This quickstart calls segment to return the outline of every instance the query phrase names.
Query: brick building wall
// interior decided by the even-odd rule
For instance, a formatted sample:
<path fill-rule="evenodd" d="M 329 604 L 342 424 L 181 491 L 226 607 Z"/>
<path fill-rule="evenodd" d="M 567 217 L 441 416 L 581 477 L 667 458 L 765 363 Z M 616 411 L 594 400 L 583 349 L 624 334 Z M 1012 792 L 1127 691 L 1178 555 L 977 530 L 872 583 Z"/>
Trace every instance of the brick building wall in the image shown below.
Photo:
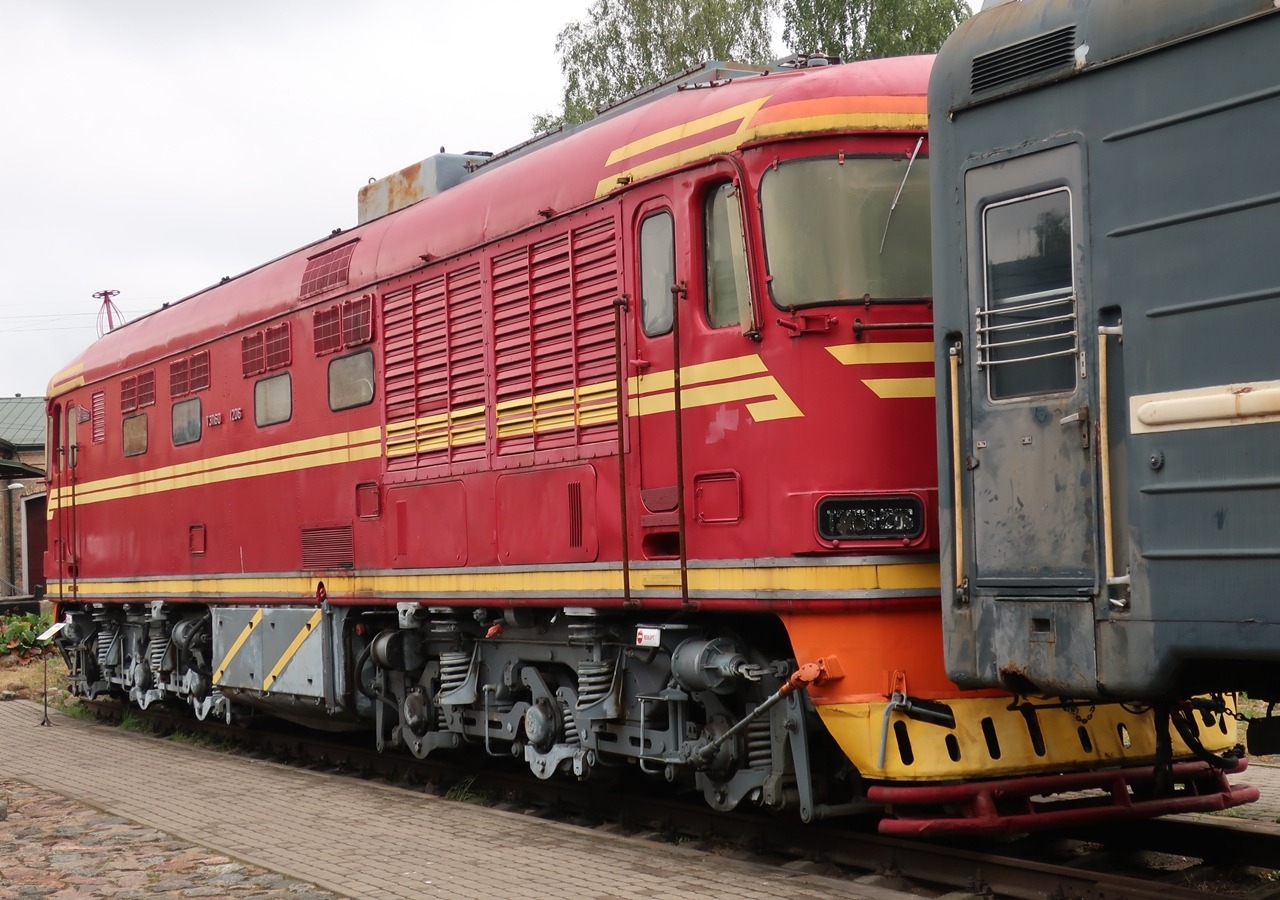
<path fill-rule="evenodd" d="M 44 493 L 45 487 L 42 477 L 6 477 L 0 487 L 5 496 L 1 502 L 10 504 L 10 511 L 0 510 L 0 578 L 9 584 L 0 584 L 0 597 L 14 593 L 27 594 L 32 593 L 32 585 L 44 581 L 41 576 L 42 560 L 26 558 L 31 555 L 24 537 L 30 529 L 43 527 L 43 522 L 26 520 L 30 508 L 23 498 Z M 18 451 L 13 458 L 33 468 L 44 468 L 43 450 Z M 9 484 L 22 484 L 21 489 L 9 490 Z M 8 568 L 12 549 L 13 569 Z M 11 520 L 13 533 L 8 532 Z"/>

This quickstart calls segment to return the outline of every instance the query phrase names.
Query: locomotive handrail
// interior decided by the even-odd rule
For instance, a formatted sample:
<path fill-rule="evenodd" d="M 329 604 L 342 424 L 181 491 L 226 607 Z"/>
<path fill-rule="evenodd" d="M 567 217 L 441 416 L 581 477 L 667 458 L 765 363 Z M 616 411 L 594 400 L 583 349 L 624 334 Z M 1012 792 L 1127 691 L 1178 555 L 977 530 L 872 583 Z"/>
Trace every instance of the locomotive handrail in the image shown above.
<path fill-rule="evenodd" d="M 1068 321 L 1074 321 L 1076 317 L 1073 312 L 1066 315 L 1023 321 L 1018 321 L 997 325 L 980 326 L 975 330 L 980 334 L 1012 330 L 1020 328 L 1025 328 L 1035 325 L 1053 324 Z"/>
<path fill-rule="evenodd" d="M 624 390 L 625 376 L 623 364 L 623 313 L 627 310 L 628 298 L 625 292 L 615 299 L 614 310 L 616 390 L 615 401 L 617 429 L 619 476 L 620 531 L 622 588 L 623 606 L 629 608 L 633 605 L 630 586 L 629 533 L 629 523 L 627 505 L 627 490 L 625 442 L 627 418 L 624 414 Z"/>
<path fill-rule="evenodd" d="M 1128 584 L 1128 576 L 1117 578 L 1115 569 L 1114 550 L 1109 434 L 1108 371 L 1107 336 L 1123 336 L 1123 326 L 1100 326 L 1098 330 L 1099 402 L 1099 453 L 1103 537 L 1104 543 L 1104 571 L 1106 587 Z M 1122 609 L 1129 604 L 1123 598 L 1115 599 L 1108 596 L 1108 602 Z"/>
<path fill-rule="evenodd" d="M 960 455 L 961 449 L 960 426 L 960 390 L 959 386 L 961 345 L 957 342 L 949 350 L 952 457 L 954 526 L 955 568 L 955 589 L 958 596 L 964 589 L 964 548 L 961 491 L 961 464 Z"/>
<path fill-rule="evenodd" d="M 976 365 L 980 368 L 984 368 L 1065 356 L 1074 356 L 1076 352 L 1074 347 L 1070 349 L 1047 353 L 1001 360 L 979 360 Z M 984 350 L 989 349 L 989 345 L 979 345 L 979 349 Z M 1054 336 L 1057 337 L 1067 337 L 1067 334 Z M 1000 346 L 1010 346 L 1008 345 L 996 345 Z"/>
<path fill-rule="evenodd" d="M 1030 309 L 1040 308 L 1075 299 L 1074 291 L 1063 294 L 1061 288 L 1047 290 L 1018 295 L 1018 301 L 1034 301 L 995 306 L 989 308 L 976 310 L 975 316 L 979 318 L 1011 312 L 1018 312 Z"/>

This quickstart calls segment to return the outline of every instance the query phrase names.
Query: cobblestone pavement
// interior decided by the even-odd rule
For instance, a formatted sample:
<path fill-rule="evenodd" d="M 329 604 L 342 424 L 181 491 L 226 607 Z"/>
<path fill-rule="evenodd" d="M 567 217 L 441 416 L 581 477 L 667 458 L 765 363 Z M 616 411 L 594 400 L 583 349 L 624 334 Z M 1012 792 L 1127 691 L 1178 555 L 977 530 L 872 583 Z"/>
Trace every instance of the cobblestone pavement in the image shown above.
<path fill-rule="evenodd" d="M 301 881 L 238 862 L 148 828 L 13 779 L 0 780 L 0 900 L 107 898 L 205 897 L 252 898 L 291 898 L 295 900 L 325 900 L 339 896 Z"/>

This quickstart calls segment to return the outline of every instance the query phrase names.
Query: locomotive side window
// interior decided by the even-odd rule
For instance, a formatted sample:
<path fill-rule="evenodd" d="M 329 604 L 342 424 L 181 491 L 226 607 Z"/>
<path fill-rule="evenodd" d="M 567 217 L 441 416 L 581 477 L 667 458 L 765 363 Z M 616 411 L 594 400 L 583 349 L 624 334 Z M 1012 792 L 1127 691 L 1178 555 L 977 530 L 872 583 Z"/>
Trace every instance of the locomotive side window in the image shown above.
<path fill-rule="evenodd" d="M 1072 391 L 1076 386 L 1077 319 L 1072 260 L 1072 228 L 1069 191 L 1060 188 L 987 206 L 983 211 L 984 279 L 985 302 L 978 314 L 979 366 L 986 369 L 990 396 L 994 400 Z"/>
<path fill-rule="evenodd" d="M 929 160 L 914 154 L 891 158 L 815 158 L 784 162 L 766 172 L 761 183 L 761 207 L 772 298 L 777 307 L 787 309 L 873 298 L 928 297 L 932 292 L 929 217 Z"/>
<path fill-rule="evenodd" d="M 141 413 L 123 418 L 121 433 L 122 431 L 123 452 L 126 457 L 138 456 L 145 453 L 148 448 L 148 417 L 146 413 Z"/>
<path fill-rule="evenodd" d="M 291 374 L 286 372 L 281 374 L 259 380 L 255 385 L 254 398 L 255 422 L 260 427 L 287 421 L 292 417 Z"/>
<path fill-rule="evenodd" d="M 707 318 L 712 328 L 735 326 L 750 320 L 750 294 L 742 220 L 737 187 L 730 182 L 715 187 L 707 196 L 704 211 Z"/>
<path fill-rule="evenodd" d="M 673 327 L 673 299 L 672 288 L 675 282 L 674 231 L 672 216 L 667 211 L 648 216 L 642 221 L 640 229 L 641 298 L 644 334 L 651 337 L 667 333 Z"/>
<path fill-rule="evenodd" d="M 172 439 L 175 446 L 193 443 L 199 440 L 201 436 L 202 419 L 200 398 L 196 397 L 176 403 L 172 406 Z"/>
<path fill-rule="evenodd" d="M 368 350 L 332 360 L 329 365 L 328 372 L 329 404 L 331 410 L 336 411 L 366 405 L 372 401 L 374 394 L 373 381 L 374 373 L 373 353 Z"/>

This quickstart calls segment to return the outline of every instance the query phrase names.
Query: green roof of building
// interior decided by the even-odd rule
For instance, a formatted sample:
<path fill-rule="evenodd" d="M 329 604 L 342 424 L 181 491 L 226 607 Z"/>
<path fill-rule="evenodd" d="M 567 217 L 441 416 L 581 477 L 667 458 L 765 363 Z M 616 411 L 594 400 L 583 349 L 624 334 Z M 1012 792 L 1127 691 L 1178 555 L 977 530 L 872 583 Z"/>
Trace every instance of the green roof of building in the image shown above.
<path fill-rule="evenodd" d="M 45 441 L 45 400 L 41 397 L 0 397 L 0 439 L 4 439 L 20 450 L 43 448 Z"/>

